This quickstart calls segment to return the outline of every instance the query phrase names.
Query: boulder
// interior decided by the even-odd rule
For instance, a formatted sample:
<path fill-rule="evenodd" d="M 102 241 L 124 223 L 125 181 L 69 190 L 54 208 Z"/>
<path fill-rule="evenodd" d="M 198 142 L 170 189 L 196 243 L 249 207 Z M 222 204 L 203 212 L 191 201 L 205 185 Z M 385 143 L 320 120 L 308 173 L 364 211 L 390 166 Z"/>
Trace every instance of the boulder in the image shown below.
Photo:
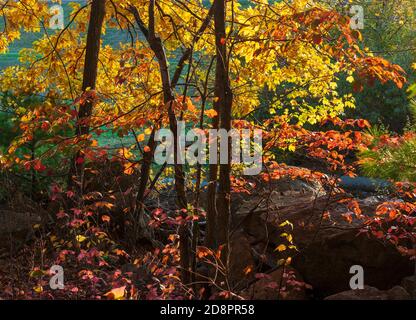
<path fill-rule="evenodd" d="M 352 276 L 349 269 L 354 265 L 359 265 L 363 267 L 364 273 L 364 280 L 366 284 L 378 287 L 382 289 L 386 289 L 399 283 L 403 277 L 412 273 L 412 266 L 408 258 L 401 256 L 393 246 L 381 243 L 376 240 L 363 235 L 357 236 L 357 231 L 351 231 L 335 234 L 330 237 L 315 239 L 309 246 L 304 248 L 293 260 L 293 264 L 301 273 L 306 281 L 312 285 L 317 296 L 323 296 L 332 294 L 349 288 L 349 282 Z"/>
<path fill-rule="evenodd" d="M 278 179 L 274 179 L 267 183 L 261 180 L 247 181 L 245 188 L 247 192 L 234 193 L 232 197 L 232 211 L 242 215 L 255 212 L 260 212 L 269 208 L 276 209 L 284 207 L 295 206 L 302 204 L 312 204 L 317 198 L 325 196 L 326 192 L 322 184 L 317 180 L 308 180 L 301 178 L 292 178 L 287 176 L 283 176 Z"/>
<path fill-rule="evenodd" d="M 380 241 L 359 232 L 363 225 L 363 219 L 359 218 L 344 204 L 338 202 L 344 195 L 340 193 L 329 200 L 327 196 L 319 196 L 314 199 L 298 196 L 279 205 L 270 205 L 250 211 L 237 212 L 235 216 L 240 217 L 239 223 L 245 232 L 259 242 L 269 246 L 272 250 L 282 243 L 281 232 L 288 232 L 279 225 L 288 220 L 293 224 L 293 230 L 289 230 L 292 235 L 299 253 L 286 253 L 293 256 L 292 265 L 302 276 L 307 284 L 313 285 L 315 297 L 320 298 L 349 289 L 350 269 L 353 265 L 361 265 L 364 269 L 365 284 L 385 290 L 399 284 L 403 278 L 413 274 L 414 265 L 408 258 L 403 256 L 391 245 Z M 377 206 L 386 199 L 376 197 L 358 201 L 364 218 L 373 215 Z M 254 207 L 258 201 L 253 200 L 250 207 Z"/>
<path fill-rule="evenodd" d="M 41 223 L 41 216 L 37 214 L 30 212 L 26 212 L 12 211 L 8 209 L 0 208 L 0 247 L 7 248 L 14 247 L 14 244 L 25 242 L 30 236 L 33 232 L 33 225 Z"/>
<path fill-rule="evenodd" d="M 7 254 L 19 247 L 19 246 L 32 238 L 34 234 L 34 225 L 44 225 L 47 219 L 48 214 L 39 203 L 27 197 L 23 194 L 19 192 L 10 193 L 7 203 L 0 205 L 0 248 L 5 248 L 9 251 Z"/>
<path fill-rule="evenodd" d="M 241 288 L 246 286 L 249 281 L 253 279 L 253 272 L 255 268 L 255 263 L 249 241 L 245 235 L 241 233 L 235 233 L 231 238 L 230 244 L 229 267 L 229 280 L 233 288 Z"/>
<path fill-rule="evenodd" d="M 408 292 L 402 287 L 396 286 L 389 290 L 383 291 L 373 287 L 369 286 L 365 286 L 364 289 L 351 290 L 342 292 L 326 297 L 325 300 L 410 300 L 411 298 Z"/>
<path fill-rule="evenodd" d="M 407 277 L 402 280 L 401 284 L 403 288 L 405 288 L 407 292 L 411 295 L 412 299 L 416 300 L 416 275 L 412 275 L 414 276 Z"/>

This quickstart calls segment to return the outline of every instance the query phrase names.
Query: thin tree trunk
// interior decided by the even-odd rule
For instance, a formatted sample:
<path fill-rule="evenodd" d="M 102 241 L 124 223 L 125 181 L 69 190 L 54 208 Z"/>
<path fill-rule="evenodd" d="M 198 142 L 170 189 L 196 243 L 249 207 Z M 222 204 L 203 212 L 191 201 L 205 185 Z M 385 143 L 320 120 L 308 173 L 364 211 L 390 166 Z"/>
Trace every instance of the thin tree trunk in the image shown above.
<path fill-rule="evenodd" d="M 197 260 L 196 257 L 197 248 L 200 232 L 199 221 L 195 221 L 193 228 L 192 251 L 193 254 L 191 266 L 192 268 L 192 283 L 195 283 L 196 279 L 197 270 L 196 265 Z M 204 84 L 204 88 L 202 96 L 201 106 L 201 110 L 199 124 L 199 129 L 203 131 L 204 125 L 204 116 L 206 104 L 209 92 L 208 86 L 209 76 L 214 62 L 214 58 L 212 58 L 208 68 Z M 194 204 L 195 215 L 199 215 L 198 211 L 200 207 L 201 190 L 202 170 L 202 165 L 198 162 L 197 166 L 195 198 L 195 206 Z M 194 285 L 194 289 L 196 293 L 196 285 Z M 209 12 L 213 11 L 213 6 Z M 215 223 L 215 216 L 214 221 Z"/>
<path fill-rule="evenodd" d="M 217 245 L 216 236 L 217 213 L 216 198 L 216 194 L 218 174 L 218 164 L 210 164 L 209 167 L 208 181 L 207 200 L 207 226 L 205 238 L 205 246 L 212 249 L 215 249 Z M 213 119 L 212 128 L 217 130 L 219 126 L 219 118 L 218 105 L 216 102 L 214 105 L 214 110 L 217 111 L 217 116 Z"/>
<path fill-rule="evenodd" d="M 179 209 L 187 209 L 187 200 L 185 188 L 185 177 L 182 165 L 178 163 L 178 130 L 177 119 L 173 108 L 174 100 L 167 59 L 163 44 L 161 38 L 155 35 L 155 1 L 151 0 L 149 4 L 149 24 L 147 29 L 143 23 L 136 7 L 130 7 L 135 19 L 146 38 L 150 47 L 154 53 L 158 62 L 162 81 L 164 104 L 167 105 L 170 127 L 174 137 L 174 157 L 175 163 L 174 167 L 175 177 L 175 189 Z M 184 224 L 179 227 L 180 245 L 182 276 L 182 280 L 185 284 L 190 282 L 190 240 L 188 227 Z"/>
<path fill-rule="evenodd" d="M 217 98 L 217 102 L 219 111 L 220 123 L 220 129 L 225 129 L 228 133 L 231 129 L 232 95 L 229 78 L 228 67 L 226 41 L 226 0 L 214 0 L 214 8 L 215 34 L 217 51 L 216 64 L 215 94 Z M 220 164 L 220 169 L 218 185 L 217 214 L 217 238 L 219 246 L 223 246 L 228 244 L 230 216 L 231 214 L 230 207 L 231 181 L 230 183 L 231 167 L 231 142 L 229 137 L 228 144 L 227 164 Z"/>
<path fill-rule="evenodd" d="M 106 0 L 93 0 L 91 6 L 90 18 L 87 36 L 85 60 L 82 89 L 83 93 L 85 94 L 87 90 L 95 90 L 98 70 L 99 55 L 100 49 L 102 30 L 105 14 L 105 6 Z M 90 129 L 89 120 L 92 114 L 93 106 L 93 101 L 87 98 L 85 102 L 81 103 L 78 114 L 78 119 L 76 131 L 76 135 L 79 137 L 88 134 Z M 77 154 L 72 160 L 69 179 L 69 185 L 74 187 L 74 182 L 78 184 L 78 188 L 81 194 L 82 192 L 83 179 L 84 171 L 84 162 L 78 160 L 84 157 L 80 151 Z"/>
<path fill-rule="evenodd" d="M 140 172 L 140 179 L 137 196 L 136 197 L 136 206 L 132 214 L 132 219 L 131 232 L 127 232 L 127 236 L 131 238 L 128 239 L 130 246 L 134 247 L 137 243 L 137 241 L 144 238 L 152 242 L 153 235 L 150 229 L 145 220 L 144 211 L 144 201 L 146 196 L 147 184 L 149 180 L 152 162 L 154 156 L 156 145 L 155 136 L 158 125 L 157 123 L 152 130 L 149 139 L 148 143 L 149 151 L 143 153 L 143 160 Z"/>
<path fill-rule="evenodd" d="M 177 152 L 178 148 L 178 136 L 177 119 L 173 107 L 174 96 L 172 90 L 178 82 L 186 61 L 190 59 L 192 55 L 192 48 L 187 48 L 179 62 L 171 82 L 170 78 L 168 64 L 163 44 L 160 38 L 155 35 L 155 15 L 154 11 L 155 7 L 155 1 L 151 0 L 149 4 L 149 23 L 147 28 L 142 20 L 136 7 L 130 5 L 129 9 L 133 14 L 137 24 L 145 37 L 156 57 L 159 65 L 162 81 L 164 101 L 168 108 L 168 112 L 170 127 L 174 135 L 175 169 L 175 188 L 177 195 L 178 206 L 183 209 L 187 209 L 187 201 L 185 183 L 185 177 L 182 165 L 178 164 Z M 185 283 L 190 282 L 190 275 L 189 271 L 191 263 L 191 245 L 189 239 L 189 230 L 187 226 L 181 226 L 179 232 L 181 241 L 180 246 L 181 255 L 182 279 Z M 138 198 L 138 206 L 143 206 L 144 194 L 149 177 L 150 165 L 146 165 L 142 170 L 141 183 Z M 211 21 L 213 14 L 213 9 L 211 8 L 208 14 L 194 38 L 194 44 L 199 40 Z M 153 157 L 155 149 L 154 136 L 153 131 L 149 141 L 149 154 Z"/>

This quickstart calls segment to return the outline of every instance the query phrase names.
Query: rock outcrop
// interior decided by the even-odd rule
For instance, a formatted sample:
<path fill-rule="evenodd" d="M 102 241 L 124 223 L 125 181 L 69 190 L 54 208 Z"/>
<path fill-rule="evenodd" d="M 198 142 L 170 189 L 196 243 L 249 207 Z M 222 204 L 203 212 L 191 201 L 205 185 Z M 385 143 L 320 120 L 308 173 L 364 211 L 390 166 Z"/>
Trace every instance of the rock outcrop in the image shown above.
<path fill-rule="evenodd" d="M 414 276 L 407 277 L 402 280 L 401 285 L 402 287 L 406 289 L 406 290 L 411 296 L 413 300 L 416 300 L 416 275 L 412 275 Z"/>
<path fill-rule="evenodd" d="M 40 205 L 19 193 L 17 193 L 12 196 L 7 204 L 0 206 L 0 248 L 12 249 L 28 240 L 33 233 L 33 225 L 42 224 L 47 215 Z"/>
<path fill-rule="evenodd" d="M 365 284 L 386 290 L 400 283 L 401 279 L 414 273 L 414 263 L 407 258 L 403 256 L 391 245 L 380 241 L 372 237 L 359 233 L 363 226 L 363 219 L 358 218 L 345 203 L 339 202 L 345 195 L 341 193 L 334 193 L 330 198 L 325 192 L 324 188 L 317 183 L 313 184 L 300 180 L 294 180 L 292 186 L 302 191 L 273 189 L 268 196 L 261 190 L 256 194 L 248 196 L 241 196 L 240 205 L 236 206 L 235 219 L 234 225 L 241 227 L 244 232 L 251 237 L 251 244 L 255 247 L 263 246 L 258 251 L 267 252 L 272 260 L 293 256 L 292 265 L 302 276 L 305 282 L 313 286 L 315 298 L 320 298 L 349 289 L 350 269 L 353 265 L 361 265 L 364 270 Z M 290 231 L 298 251 L 290 254 L 285 252 L 279 253 L 272 252 L 282 241 L 281 234 L 288 231 L 282 228 L 281 224 L 286 221 L 290 221 L 294 228 Z M 359 201 L 362 217 L 371 217 L 375 213 L 376 207 L 387 199 L 373 196 Z"/>
<path fill-rule="evenodd" d="M 411 300 L 409 293 L 402 287 L 396 286 L 388 290 L 383 291 L 373 287 L 369 286 L 365 286 L 364 289 L 351 290 L 338 293 L 325 298 L 325 300 Z"/>

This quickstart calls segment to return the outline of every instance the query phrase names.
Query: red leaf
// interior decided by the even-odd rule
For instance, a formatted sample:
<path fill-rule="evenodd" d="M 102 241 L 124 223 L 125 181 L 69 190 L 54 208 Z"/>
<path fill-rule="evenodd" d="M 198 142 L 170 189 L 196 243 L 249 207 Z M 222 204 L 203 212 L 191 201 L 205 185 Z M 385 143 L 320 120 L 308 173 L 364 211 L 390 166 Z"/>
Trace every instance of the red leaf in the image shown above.
<path fill-rule="evenodd" d="M 34 166 L 33 167 L 35 171 L 41 172 L 45 170 L 46 168 L 41 162 L 40 160 L 36 160 L 34 163 Z"/>

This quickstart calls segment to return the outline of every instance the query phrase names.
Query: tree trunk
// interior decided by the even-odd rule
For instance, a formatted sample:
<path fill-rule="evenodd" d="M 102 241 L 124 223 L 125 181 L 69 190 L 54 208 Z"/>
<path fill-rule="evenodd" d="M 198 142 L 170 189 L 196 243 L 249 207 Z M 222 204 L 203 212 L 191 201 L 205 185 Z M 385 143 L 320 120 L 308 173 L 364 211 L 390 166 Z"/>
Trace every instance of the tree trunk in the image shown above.
<path fill-rule="evenodd" d="M 232 98 L 232 93 L 230 85 L 228 67 L 226 41 L 226 0 L 215 0 L 214 5 L 215 34 L 217 51 L 216 64 L 215 95 L 217 99 L 220 121 L 220 129 L 225 129 L 228 133 L 231 129 Z M 219 246 L 224 246 L 228 244 L 230 216 L 231 214 L 230 207 L 231 181 L 230 183 L 231 167 L 231 139 L 228 137 L 228 145 L 227 164 L 220 164 L 220 169 L 218 185 L 217 214 L 217 240 Z"/>
<path fill-rule="evenodd" d="M 174 100 L 167 59 L 163 44 L 161 38 L 155 34 L 155 1 L 151 0 L 149 4 L 149 24 L 147 29 L 140 17 L 138 10 L 134 7 L 130 7 L 136 21 L 155 55 L 158 62 L 162 81 L 163 94 L 164 102 L 167 108 L 168 112 L 170 127 L 174 137 L 174 157 L 175 163 L 174 167 L 175 177 L 175 189 L 179 209 L 187 209 L 187 200 L 185 188 L 185 177 L 182 165 L 178 163 L 178 130 L 177 119 L 173 108 Z M 186 284 L 190 282 L 190 254 L 191 254 L 189 229 L 186 224 L 179 227 L 182 277 L 182 281 Z"/>
<path fill-rule="evenodd" d="M 102 30 L 105 14 L 105 4 L 106 0 L 93 0 L 91 6 L 90 18 L 89 23 L 86 46 L 85 62 L 83 76 L 82 92 L 85 94 L 88 90 L 95 90 L 96 85 L 101 39 Z M 89 120 L 92 114 L 93 106 L 93 101 L 87 98 L 85 102 L 81 103 L 78 114 L 78 119 L 76 131 L 76 135 L 79 137 L 88 134 L 90 129 Z M 84 170 L 84 161 L 79 161 L 79 159 L 84 157 L 79 150 L 71 163 L 69 185 L 73 187 L 74 183 L 78 184 L 80 193 L 82 193 L 83 178 Z"/>
<path fill-rule="evenodd" d="M 191 59 L 193 48 L 187 48 L 185 52 L 179 61 L 177 68 L 172 79 L 170 77 L 167 59 L 162 41 L 155 33 L 155 0 L 149 1 L 149 19 L 148 26 L 145 25 L 136 7 L 130 5 L 129 10 L 134 16 L 135 20 L 155 55 L 158 62 L 162 81 L 164 102 L 168 110 L 170 128 L 174 136 L 174 156 L 175 164 L 174 168 L 175 174 L 175 190 L 177 194 L 177 200 L 179 208 L 183 209 L 187 209 L 187 202 L 184 171 L 182 165 L 178 163 L 178 135 L 177 118 L 175 114 L 173 106 L 174 100 L 172 89 L 178 82 L 186 61 Z M 189 270 L 191 266 L 191 245 L 189 240 L 190 236 L 188 227 L 184 225 L 179 229 L 182 275 L 182 279 L 184 283 L 188 283 L 191 279 Z M 144 193 L 149 177 L 150 165 L 146 165 L 142 170 L 142 174 L 138 202 L 139 207 L 143 205 Z M 199 41 L 203 33 L 209 25 L 213 14 L 212 7 L 198 31 L 194 37 L 194 44 Z M 149 154 L 153 157 L 156 146 L 154 142 L 154 133 L 153 131 L 149 141 L 149 146 L 150 150 Z"/>
<path fill-rule="evenodd" d="M 215 249 L 217 245 L 216 236 L 217 213 L 216 198 L 217 185 L 218 173 L 218 164 L 210 164 L 209 167 L 208 181 L 207 200 L 207 228 L 205 238 L 205 246 L 212 249 Z M 217 113 L 217 116 L 213 120 L 212 125 L 213 129 L 218 129 L 219 125 L 219 107 L 218 103 L 214 103 L 214 109 Z"/>

